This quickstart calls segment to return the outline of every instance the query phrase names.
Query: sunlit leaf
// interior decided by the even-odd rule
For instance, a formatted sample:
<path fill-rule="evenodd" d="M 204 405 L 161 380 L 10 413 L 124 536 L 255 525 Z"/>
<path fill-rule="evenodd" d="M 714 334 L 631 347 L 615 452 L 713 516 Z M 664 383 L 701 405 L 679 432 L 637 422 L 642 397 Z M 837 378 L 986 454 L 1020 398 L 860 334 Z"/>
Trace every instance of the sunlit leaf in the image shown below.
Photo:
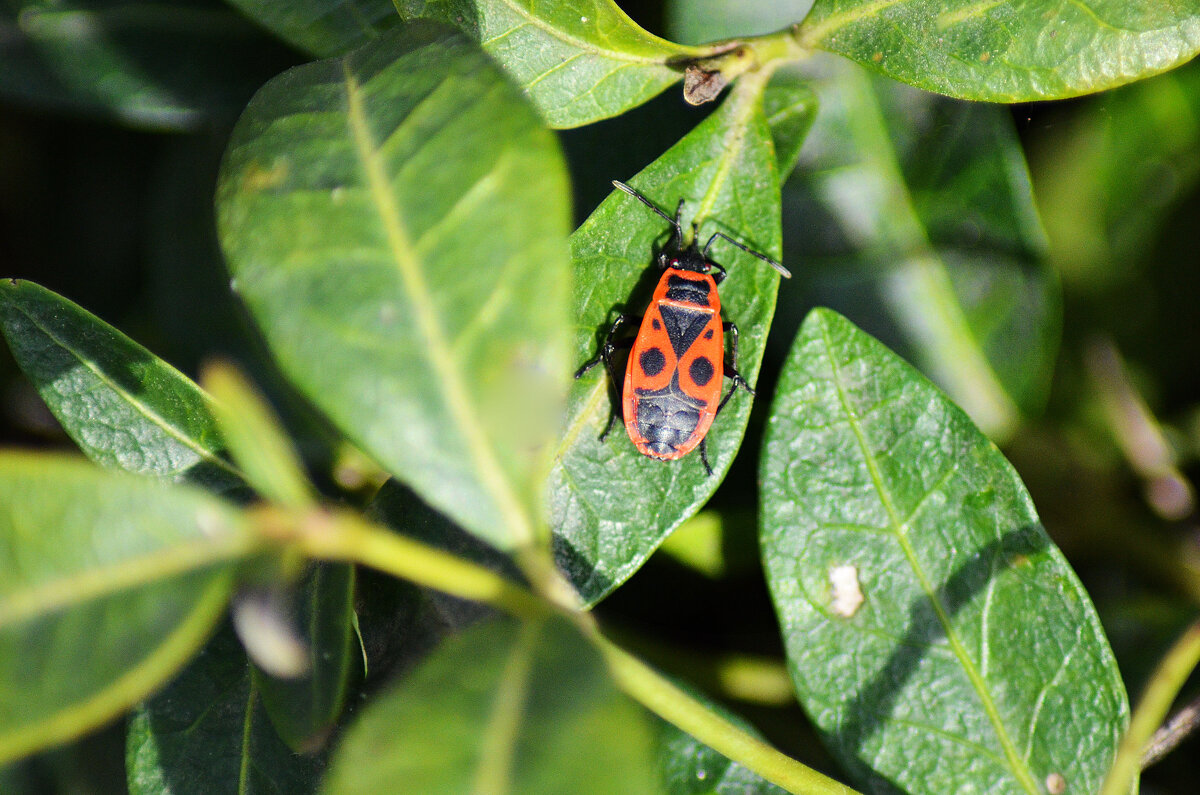
<path fill-rule="evenodd" d="M 568 364 L 565 358 L 567 283 L 565 236 L 570 205 L 558 146 L 527 103 L 480 49 L 460 35 L 434 23 L 401 24 L 348 56 L 299 67 L 272 81 L 252 101 L 234 133 L 217 191 L 221 238 L 238 290 L 245 298 L 281 366 L 296 386 L 363 450 L 468 529 L 501 548 L 532 542 L 536 533 L 547 440 L 556 428 Z"/>
<path fill-rule="evenodd" d="M 965 99 L 999 102 L 1015 102 L 1068 97 L 1114 87 L 1173 68 L 1200 53 L 1200 9 L 1191 3 L 1148 0 L 1095 0 L 1086 4 L 1069 0 L 983 0 L 949 3 L 939 0 L 818 0 L 796 35 L 803 44 L 837 53 L 913 86 Z"/>
<path fill-rule="evenodd" d="M 941 392 L 888 350 L 830 310 L 813 310 L 795 343 L 770 412 L 761 468 L 763 555 L 797 694 L 833 752 L 864 787 L 919 793 L 975 791 L 1041 793 L 1060 776 L 1070 792 L 1095 792 L 1111 761 L 1129 712 L 1122 680 L 1087 593 L 1044 531 L 1020 478 L 999 452 Z"/>
<path fill-rule="evenodd" d="M 587 601 L 597 601 L 630 576 L 670 532 L 699 508 L 714 491 L 739 446 L 753 400 L 744 390 L 733 396 L 708 433 L 708 453 L 715 475 L 707 476 L 697 453 L 669 463 L 648 458 L 637 452 L 619 421 L 604 443 L 598 441 L 614 409 L 614 393 L 602 366 L 577 381 L 570 394 L 566 428 L 550 481 L 550 503 L 559 563 Z M 716 112 L 629 183 L 670 212 L 682 197 L 685 223 L 700 220 L 700 237 L 721 231 L 772 257 L 779 253 L 778 176 L 770 134 L 756 94 L 734 92 Z M 666 241 L 670 226 L 631 196 L 615 191 L 572 236 L 577 285 L 572 317 L 577 318 L 574 352 L 579 365 L 594 356 L 617 311 L 641 317 L 660 273 L 652 264 L 655 251 Z M 751 384 L 755 383 L 780 277 L 765 263 L 718 239 L 710 255 L 728 269 L 729 277 L 719 288 L 724 317 L 741 327 L 737 369 Z"/>

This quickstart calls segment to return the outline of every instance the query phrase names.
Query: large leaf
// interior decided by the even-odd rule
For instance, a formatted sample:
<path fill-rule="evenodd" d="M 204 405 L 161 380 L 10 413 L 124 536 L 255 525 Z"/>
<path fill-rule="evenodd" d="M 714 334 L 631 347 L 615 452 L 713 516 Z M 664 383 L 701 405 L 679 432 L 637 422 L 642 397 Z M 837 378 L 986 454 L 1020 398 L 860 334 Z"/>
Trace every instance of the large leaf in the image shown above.
<path fill-rule="evenodd" d="M 0 326 L 18 363 L 60 423 L 89 458 L 106 467 L 172 480 L 193 482 L 223 492 L 243 484 L 236 470 L 221 457 L 223 449 L 208 397 L 188 378 L 129 338 L 65 298 L 29 281 L 0 280 Z"/>
<path fill-rule="evenodd" d="M 122 712 L 160 684 L 199 647 L 223 611 L 231 589 L 234 564 L 253 550 L 255 543 L 238 514 L 205 494 L 120 473 L 108 473 L 76 459 L 8 453 L 0 455 L 0 762 L 76 736 Z"/>
<path fill-rule="evenodd" d="M 653 732 L 646 714 L 617 690 L 597 652 L 573 628 L 560 621 L 526 624 L 498 620 L 484 623 L 445 643 L 393 690 L 378 697 L 346 735 L 334 758 L 324 791 L 336 795 L 393 791 L 400 781 L 406 793 L 438 795 L 457 792 L 520 793 L 579 792 L 628 795 L 657 792 L 651 753 Z"/>
<path fill-rule="evenodd" d="M 299 795 L 316 791 L 321 761 L 318 757 L 294 755 L 275 733 L 261 705 L 260 696 L 252 681 L 250 666 L 232 630 L 219 632 L 169 686 L 142 705 L 134 715 L 127 734 L 126 769 L 130 795 L 208 795 L 212 793 L 237 793 L 241 795 L 284 793 Z"/>
<path fill-rule="evenodd" d="M 783 795 L 786 791 L 764 779 L 743 765 L 730 759 L 671 724 L 664 721 L 659 724 L 658 758 L 661 774 L 670 795 Z M 708 699 L 695 693 L 689 693 L 708 708 L 750 735 L 758 738 L 758 733 L 745 721 Z"/>
<path fill-rule="evenodd" d="M 802 44 L 834 52 L 916 87 L 966 99 L 1000 102 L 1015 102 L 1069 97 L 1121 85 L 1175 67 L 1200 53 L 1200 9 L 1194 3 L 1153 0 L 1095 0 L 1087 4 L 1069 0 L 989 0 L 949 3 L 944 0 L 818 0 L 796 34 Z"/>
<path fill-rule="evenodd" d="M 127 123 L 162 129 L 192 129 L 212 118 L 231 118 L 251 94 L 286 56 L 250 24 L 212 0 L 70 0 L 9 0 L 0 9 L 0 96 L 43 106 L 60 107 L 111 117 Z"/>
<path fill-rule="evenodd" d="M 364 450 L 462 525 L 501 548 L 532 542 L 539 521 L 540 485 L 546 465 L 545 442 L 556 427 L 565 374 L 567 185 L 558 147 L 526 102 L 480 50 L 462 36 L 430 22 L 399 26 L 345 57 L 294 68 L 262 89 L 237 125 L 223 168 L 217 198 L 222 242 L 237 284 L 283 369 L 299 389 Z"/>
<path fill-rule="evenodd" d="M 1022 411 L 1037 412 L 1044 400 L 1057 346 L 1060 314 L 1057 285 L 1045 262 L 1045 247 L 1020 146 L 1007 113 L 1001 109 L 943 99 L 884 80 L 873 80 L 854 66 L 824 59 L 815 78 L 822 109 L 802 156 L 800 170 L 784 191 L 789 213 L 805 231 L 787 251 L 794 270 L 808 282 L 816 302 L 833 306 L 901 349 L 954 398 L 991 437 L 1002 440 L 1016 428 Z"/>
<path fill-rule="evenodd" d="M 663 462 L 640 455 L 618 422 L 605 442 L 598 441 L 614 409 L 614 393 L 602 366 L 577 381 L 569 396 L 566 428 L 550 480 L 549 491 L 558 562 L 587 602 L 597 601 L 637 570 L 659 543 L 708 499 L 731 463 L 744 432 L 753 398 L 741 391 L 732 397 L 708 434 L 708 451 L 715 475 L 707 476 L 696 452 L 678 461 Z M 701 220 L 700 237 L 719 230 L 770 256 L 777 256 L 780 244 L 778 176 L 768 128 L 756 92 L 738 91 L 691 133 L 631 181 L 632 185 L 669 212 L 684 198 L 684 221 Z M 594 356 L 616 309 L 640 317 L 660 272 L 650 267 L 656 247 L 664 244 L 670 226 L 633 198 L 615 191 L 572 236 L 577 286 L 573 314 L 577 321 L 574 351 L 579 365 Z M 760 260 L 718 240 L 710 254 L 730 271 L 720 290 L 724 317 L 741 327 L 737 369 L 752 385 L 756 380 L 780 276 Z"/>
<path fill-rule="evenodd" d="M 1088 595 L 1042 528 L 1023 484 L 1003 456 L 941 392 L 888 350 L 833 312 L 815 309 L 804 325 L 788 361 L 770 414 L 762 463 L 763 555 L 797 694 L 833 751 L 859 781 L 877 791 L 1041 793 L 1049 776 L 1062 776 L 1072 792 L 1094 792 L 1110 764 L 1129 711 L 1122 681 Z"/>

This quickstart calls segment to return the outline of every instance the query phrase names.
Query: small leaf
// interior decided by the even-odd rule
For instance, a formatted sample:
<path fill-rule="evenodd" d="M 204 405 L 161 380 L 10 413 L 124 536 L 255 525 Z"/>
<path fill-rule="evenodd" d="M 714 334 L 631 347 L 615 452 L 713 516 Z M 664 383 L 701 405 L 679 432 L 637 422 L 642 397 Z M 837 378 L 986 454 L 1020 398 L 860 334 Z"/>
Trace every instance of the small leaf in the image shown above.
<path fill-rule="evenodd" d="M 0 326 L 17 362 L 60 423 L 88 457 L 103 466 L 170 480 L 193 482 L 221 493 L 242 486 L 241 476 L 220 455 L 223 450 L 208 397 L 188 378 L 112 327 L 61 296 L 28 281 L 0 280 Z"/>
<path fill-rule="evenodd" d="M 708 433 L 708 454 L 716 474 L 707 477 L 697 452 L 677 461 L 657 461 L 639 454 L 618 422 L 603 444 L 598 440 L 615 408 L 613 393 L 603 367 L 597 367 L 575 383 L 568 401 L 567 425 L 551 477 L 549 496 L 559 564 L 587 602 L 597 602 L 636 571 L 665 537 L 707 501 L 732 461 L 744 432 L 753 399 L 745 392 L 734 394 Z M 718 230 L 769 256 L 778 256 L 780 244 L 778 176 L 768 130 L 756 92 L 743 90 L 743 82 L 712 115 L 630 183 L 669 212 L 684 198 L 684 223 L 698 219 L 702 238 Z M 656 249 L 666 241 L 669 225 L 629 195 L 615 191 L 572 236 L 577 287 L 572 316 L 578 319 L 573 351 L 578 366 L 594 356 L 616 311 L 641 316 L 660 272 L 651 266 Z M 737 369 L 752 385 L 756 380 L 780 277 L 763 262 L 718 239 L 710 254 L 730 272 L 720 289 L 723 316 L 740 327 Z"/>
<path fill-rule="evenodd" d="M 1153 75 L 1184 63 L 1200 52 L 1200 10 L 1190 3 L 1130 2 L 1126 0 L 1096 0 L 1088 4 L 1073 2 L 1024 2 L 1020 0 L 981 0 L 969 3 L 947 3 L 942 0 L 817 0 L 796 34 L 802 44 L 840 54 L 912 86 L 964 99 L 998 102 L 1018 102 L 1061 98 L 1099 91 Z"/>
<path fill-rule="evenodd" d="M 234 634 L 227 628 L 215 636 L 178 677 L 135 712 L 127 734 L 126 760 L 127 782 L 131 795 L 207 795 L 211 793 L 285 793 L 299 795 L 315 792 L 322 763 L 320 757 L 296 755 L 277 736 L 262 707 L 260 697 L 252 681 L 250 667 Z"/>
<path fill-rule="evenodd" d="M 355 569 L 350 564 L 314 564 L 298 590 L 301 601 L 297 616 L 308 651 L 307 675 L 296 679 L 275 678 L 255 669 L 255 685 L 274 726 L 290 747 L 299 752 L 311 752 L 321 748 L 341 713 L 357 645 L 352 634 L 355 580 Z"/>
<path fill-rule="evenodd" d="M 194 130 L 210 119 L 231 119 L 257 87 L 272 73 L 274 65 L 287 62 L 283 48 L 274 46 L 255 27 L 221 4 L 135 0 L 17 0 L 0 8 L 0 96 L 38 106 L 62 107 L 152 129 Z"/>
<path fill-rule="evenodd" d="M 540 3 L 535 0 L 480 0 L 467 4 L 444 0 L 402 0 L 398 5 L 404 18 L 432 17 L 468 30 L 523 89 L 551 126 L 561 128 L 576 127 L 615 116 L 648 100 L 682 78 L 682 69 L 671 65 L 674 60 L 707 56 L 712 49 L 684 47 L 649 34 L 630 19 L 612 0 L 569 0 L 553 3 Z"/>
<path fill-rule="evenodd" d="M 961 411 L 913 369 L 836 313 L 818 308 L 806 320 L 782 375 L 768 422 L 762 465 L 763 556 L 798 696 L 833 751 L 865 787 L 892 786 L 913 794 L 972 791 L 1041 793 L 1048 776 L 1062 776 L 1072 792 L 1095 792 L 1110 763 L 1129 710 L 1120 674 L 1087 593 L 1045 533 L 1017 473 Z M 834 610 L 836 591 L 854 587 L 830 575 L 838 567 L 851 567 L 863 601 L 852 610 Z"/>
<path fill-rule="evenodd" d="M 1045 246 L 1020 145 L 1007 110 L 947 100 L 869 76 L 854 66 L 822 59 L 816 81 L 822 109 L 807 142 L 801 166 L 786 188 L 785 199 L 813 233 L 798 237 L 788 253 L 798 263 L 794 270 L 809 281 L 817 302 L 835 307 L 900 348 L 957 401 L 990 437 L 1002 441 L 1017 428 L 1022 411 L 1037 412 L 1045 400 L 1057 346 L 1060 312 L 1057 285 L 1047 265 Z"/>
<path fill-rule="evenodd" d="M 348 56 L 298 67 L 268 84 L 253 100 L 234 132 L 220 180 L 217 199 L 222 242 L 237 284 L 285 373 L 354 443 L 468 529 L 500 548 L 530 543 L 540 522 L 538 489 L 546 467 L 546 443 L 557 425 L 565 375 L 567 277 L 565 240 L 569 203 L 564 167 L 555 141 L 520 95 L 477 47 L 449 29 L 430 23 L 401 24 Z"/>
<path fill-rule="evenodd" d="M 265 400 L 236 368 L 228 364 L 217 362 L 207 366 L 202 375 L 205 387 L 218 402 L 215 406 L 222 435 L 228 443 L 231 453 L 246 474 L 247 482 L 264 497 L 292 509 L 301 510 L 315 506 L 315 499 L 296 450 L 287 438 L 278 419 Z"/>
<path fill-rule="evenodd" d="M 675 42 L 696 43 L 765 34 L 786 28 L 801 21 L 812 6 L 812 0 L 773 0 L 769 2 L 730 2 L 726 0 L 670 0 L 666 4 L 666 18 L 669 35 Z"/>
<path fill-rule="evenodd" d="M 201 644 L 223 612 L 230 593 L 234 565 L 253 551 L 256 543 L 238 514 L 201 492 L 100 469 L 79 460 L 5 452 L 0 455 L 0 763 L 77 736 L 121 713 L 168 678 Z"/>
<path fill-rule="evenodd" d="M 341 55 L 373 39 L 399 20 L 392 0 L 291 0 L 281 3 L 270 0 L 226 0 L 233 6 L 294 46 L 319 57 Z"/>
<path fill-rule="evenodd" d="M 335 756 L 323 791 L 335 795 L 387 792 L 403 781 L 405 793 L 585 791 L 597 795 L 657 792 L 650 750 L 653 738 L 650 721 L 638 706 L 618 692 L 597 652 L 570 626 L 560 621 L 524 624 L 498 619 L 477 626 L 444 644 L 397 687 L 376 699 L 347 733 Z"/>

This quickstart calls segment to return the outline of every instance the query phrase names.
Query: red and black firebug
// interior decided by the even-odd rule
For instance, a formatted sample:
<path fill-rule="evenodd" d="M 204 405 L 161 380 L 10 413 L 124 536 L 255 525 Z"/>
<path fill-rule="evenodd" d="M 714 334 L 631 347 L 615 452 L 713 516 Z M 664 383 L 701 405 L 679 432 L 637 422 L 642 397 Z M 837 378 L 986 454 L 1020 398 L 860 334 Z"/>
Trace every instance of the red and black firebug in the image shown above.
<path fill-rule="evenodd" d="M 619 403 L 629 437 L 642 455 L 661 460 L 677 460 L 699 446 L 701 459 L 707 473 L 713 473 L 706 454 L 706 436 L 713 421 L 738 387 L 755 394 L 736 369 L 738 329 L 732 322 L 723 322 L 717 287 L 726 277 L 725 269 L 710 259 L 707 252 L 718 237 L 770 264 L 787 279 L 792 274 L 779 263 L 721 232 L 714 232 L 702 249 L 697 245 L 695 224 L 691 241 L 685 247 L 680 216 L 684 201 L 680 201 L 674 218 L 630 186 L 615 180 L 612 185 L 637 199 L 671 224 L 674 232 L 657 257 L 657 265 L 663 272 L 643 318 L 639 319 L 619 313 L 597 355 L 574 373 L 577 380 L 603 360 L 614 385 L 620 382 L 613 370 L 613 355 L 619 347 L 631 347 Z M 640 324 L 636 337 L 617 340 L 619 330 L 635 321 Z M 731 332 L 730 361 L 725 363 L 724 331 Z M 722 396 L 724 376 L 730 378 L 733 386 Z M 617 417 L 615 411 L 601 439 L 606 437 Z"/>

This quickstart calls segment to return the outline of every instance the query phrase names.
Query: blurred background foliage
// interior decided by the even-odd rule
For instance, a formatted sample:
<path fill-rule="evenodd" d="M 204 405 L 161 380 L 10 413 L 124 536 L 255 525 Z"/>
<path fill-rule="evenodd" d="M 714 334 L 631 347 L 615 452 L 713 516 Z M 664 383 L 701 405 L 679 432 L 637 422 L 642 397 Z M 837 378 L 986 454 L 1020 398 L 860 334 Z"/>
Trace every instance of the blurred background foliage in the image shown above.
<path fill-rule="evenodd" d="M 1196 610 L 1200 597 L 1200 535 L 1193 482 L 1200 467 L 1200 291 L 1200 62 L 1119 90 L 1065 102 L 1016 106 L 999 122 L 1015 132 L 1025 153 L 1046 237 L 1055 301 L 1027 311 L 1060 313 L 1061 343 L 1043 342 L 1054 362 L 1045 394 L 1021 402 L 1020 421 L 999 441 L 1029 487 L 1048 531 L 1076 567 L 1099 609 L 1134 700 L 1153 665 Z M 0 0 L 0 275 L 34 280 L 74 300 L 194 377 L 201 362 L 220 354 L 238 361 L 272 391 L 311 461 L 333 460 L 307 412 L 276 378 L 247 317 L 231 296 L 213 229 L 212 196 L 217 166 L 232 123 L 257 86 L 304 57 L 215 0 L 149 2 Z M 756 553 L 754 493 L 761 421 L 752 418 L 743 451 L 707 511 L 689 523 L 599 610 L 651 659 L 725 697 L 789 753 L 827 766 L 782 677 L 782 650 Z M 608 193 L 610 178 L 627 178 L 664 151 L 712 108 L 689 108 L 674 90 L 619 118 L 559 134 L 571 162 L 578 220 Z M 759 390 L 767 395 L 802 317 L 828 294 L 795 252 L 809 252 L 824 230 L 803 199 L 803 174 L 784 187 L 785 252 L 797 278 L 784 283 Z M 39 758 L 6 783 L 37 791 L 123 792 L 121 726 Z M 685 42 L 764 31 L 800 17 L 807 1 L 771 4 L 776 24 L 729 11 L 747 4 L 706 0 L 702 3 L 620 3 L 648 30 Z M 9 446 L 71 447 L 5 349 L 0 349 L 0 439 Z M 1200 742 L 1193 737 L 1144 776 L 1143 792 L 1193 792 L 1200 769 Z M 862 292 L 847 314 L 891 345 L 881 307 Z M 932 200 L 955 212 L 953 191 Z"/>

